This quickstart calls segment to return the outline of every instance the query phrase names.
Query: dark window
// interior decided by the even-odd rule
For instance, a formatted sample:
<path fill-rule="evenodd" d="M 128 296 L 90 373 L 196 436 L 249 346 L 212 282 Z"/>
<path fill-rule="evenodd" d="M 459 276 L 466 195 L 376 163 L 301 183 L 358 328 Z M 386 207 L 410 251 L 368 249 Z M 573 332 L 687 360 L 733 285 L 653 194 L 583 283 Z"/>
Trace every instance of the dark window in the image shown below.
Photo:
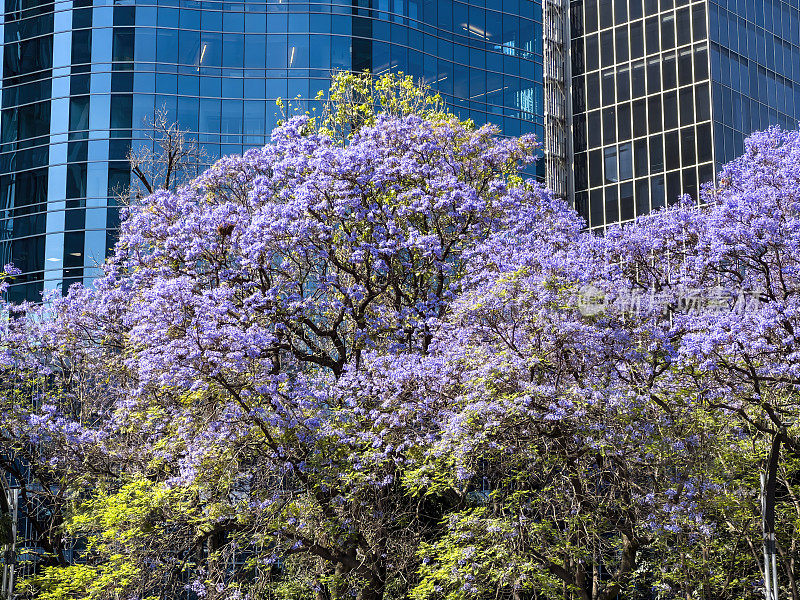
<path fill-rule="evenodd" d="M 695 79 L 697 81 L 701 81 L 708 78 L 708 56 L 706 47 L 695 48 L 694 55 Z"/>
<path fill-rule="evenodd" d="M 632 182 L 628 182 L 620 184 L 620 201 L 621 217 L 622 221 L 627 221 L 634 218 L 634 187 Z"/>
<path fill-rule="evenodd" d="M 623 26 L 615 28 L 616 36 L 615 42 L 616 52 L 616 62 L 619 63 L 628 61 L 629 57 L 628 53 L 629 51 L 629 46 L 627 26 Z"/>
<path fill-rule="evenodd" d="M 665 146 L 666 169 L 667 171 L 681 167 L 680 166 L 680 156 L 679 135 L 677 131 L 675 131 L 664 134 Z"/>
<path fill-rule="evenodd" d="M 668 13 L 661 16 L 661 48 L 664 50 L 675 47 L 675 13 Z"/>
<path fill-rule="evenodd" d="M 575 154 L 575 186 L 577 190 L 587 189 L 589 181 L 587 163 L 587 154 L 585 153 Z"/>
<path fill-rule="evenodd" d="M 664 94 L 663 101 L 664 129 L 666 130 L 675 129 L 679 127 L 678 112 L 678 100 L 676 91 L 672 91 Z"/>
<path fill-rule="evenodd" d="M 661 134 L 649 137 L 650 170 L 651 173 L 656 173 L 664 170 L 663 155 L 662 138 Z"/>
<path fill-rule="evenodd" d="M 661 60 L 659 56 L 648 60 L 647 71 L 647 93 L 651 94 L 659 92 L 661 89 Z"/>
<path fill-rule="evenodd" d="M 690 126 L 681 130 L 681 159 L 683 165 L 694 165 L 696 161 L 695 134 L 694 127 Z"/>
<path fill-rule="evenodd" d="M 72 96 L 70 100 L 69 131 L 71 132 L 88 130 L 89 120 L 89 112 L 90 96 Z"/>
<path fill-rule="evenodd" d="M 612 0 L 599 0 L 599 12 L 600 28 L 603 29 L 613 25 L 613 11 Z"/>
<path fill-rule="evenodd" d="M 650 212 L 650 202 L 649 183 L 647 179 L 636 180 L 636 187 L 635 191 L 636 197 L 636 210 L 637 216 L 645 215 Z"/>
<path fill-rule="evenodd" d="M 614 64 L 614 48 L 613 31 L 609 30 L 601 33 L 600 37 L 601 55 L 602 66 L 605 67 L 610 66 Z"/>
<path fill-rule="evenodd" d="M 663 82 L 663 90 L 669 90 L 677 87 L 677 81 L 676 58 L 675 52 L 673 51 L 665 54 L 663 58 L 662 72 Z"/>
<path fill-rule="evenodd" d="M 615 103 L 615 75 L 613 69 L 609 69 L 602 72 L 602 102 L 604 106 L 607 106 Z"/>
<path fill-rule="evenodd" d="M 617 111 L 617 139 L 621 141 L 626 140 L 631 138 L 631 105 L 627 103 L 618 106 Z"/>
<path fill-rule="evenodd" d="M 598 35 L 596 34 L 586 35 L 586 67 L 587 71 L 597 70 L 599 67 L 599 52 Z"/>
<path fill-rule="evenodd" d="M 698 198 L 697 176 L 695 168 L 690 168 L 688 169 L 684 169 L 682 173 L 683 185 L 682 193 L 690 195 L 694 200 Z"/>
<path fill-rule="evenodd" d="M 654 210 L 665 206 L 665 196 L 664 175 L 659 175 L 651 179 L 651 195 L 652 209 Z"/>
<path fill-rule="evenodd" d="M 603 195 L 601 190 L 593 190 L 590 194 L 590 227 L 596 227 L 604 225 Z"/>
<path fill-rule="evenodd" d="M 604 149 L 604 165 L 605 183 L 616 183 L 619 179 L 618 169 L 617 150 L 616 145 Z"/>
<path fill-rule="evenodd" d="M 644 54 L 644 42 L 643 25 L 641 21 L 630 24 L 630 46 L 631 58 L 634 59 L 641 58 Z"/>
<path fill-rule="evenodd" d="M 603 143 L 606 144 L 612 143 L 616 141 L 616 115 L 614 107 L 603 108 Z"/>
<path fill-rule="evenodd" d="M 597 147 L 601 145 L 601 112 L 598 110 L 588 113 L 588 139 L 589 147 L 592 148 Z"/>
<path fill-rule="evenodd" d="M 600 107 L 600 82 L 598 73 L 592 73 L 587 76 L 587 108 L 590 110 Z"/>
<path fill-rule="evenodd" d="M 587 148 L 586 123 L 586 114 L 575 115 L 573 122 L 573 140 L 575 152 L 584 152 Z"/>
<path fill-rule="evenodd" d="M 115 62 L 126 62 L 131 63 L 134 59 L 134 28 L 130 27 L 120 28 L 115 27 L 114 30 L 112 46 L 112 60 Z"/>
<path fill-rule="evenodd" d="M 645 66 L 644 61 L 633 63 L 631 73 L 632 87 L 632 97 L 635 98 L 644 96 L 646 92 L 645 81 Z"/>
<path fill-rule="evenodd" d="M 679 51 L 678 62 L 678 77 L 680 85 L 687 85 L 693 82 L 692 71 L 692 52 L 690 48 Z"/>
<path fill-rule="evenodd" d="M 625 181 L 633 178 L 633 165 L 632 146 L 630 142 L 619 146 L 618 162 L 619 164 L 619 177 L 620 181 Z"/>
<path fill-rule="evenodd" d="M 642 7 L 642 0 L 630 0 L 630 12 L 629 16 L 631 20 L 639 19 L 643 16 Z"/>
<path fill-rule="evenodd" d="M 697 141 L 698 163 L 709 162 L 712 160 L 711 123 L 705 123 L 697 127 Z"/>
<path fill-rule="evenodd" d="M 597 0 L 586 0 L 585 5 L 585 29 L 587 33 L 597 31 L 598 27 Z M 440 4 L 444 6 L 445 2 Z"/>
<path fill-rule="evenodd" d="M 594 150 L 589 152 L 589 175 L 590 187 L 595 187 L 603 184 L 603 179 L 602 150 Z"/>
<path fill-rule="evenodd" d="M 618 68 L 617 73 L 617 84 L 616 88 L 618 101 L 623 102 L 628 100 L 631 98 L 630 91 L 630 67 L 626 65 Z"/>
<path fill-rule="evenodd" d="M 614 9 L 614 19 L 616 24 L 620 24 L 624 23 L 628 20 L 627 1 L 618 1 L 613 4 L 615 4 Z"/>
<path fill-rule="evenodd" d="M 584 77 L 580 76 L 578 77 L 573 77 L 572 93 L 573 95 L 573 112 L 578 113 L 585 112 L 586 108 L 586 91 L 584 83 Z"/>
<path fill-rule="evenodd" d="M 692 91 L 692 87 L 680 89 L 680 117 L 681 125 L 686 125 L 694 122 L 693 107 L 694 105 Z"/>
<path fill-rule="evenodd" d="M 618 198 L 617 185 L 605 187 L 605 201 L 606 223 L 612 223 L 617 222 L 619 219 Z"/>
<path fill-rule="evenodd" d="M 649 132 L 652 133 L 658 133 L 662 131 L 662 119 L 661 100 L 660 96 L 655 96 L 648 98 L 648 110 Z"/>
<path fill-rule="evenodd" d="M 666 175 L 666 187 L 667 201 L 669 205 L 673 205 L 678 202 L 681 194 L 681 179 L 679 171 L 675 171 Z"/>
<path fill-rule="evenodd" d="M 638 177 L 644 176 L 648 174 L 648 163 L 647 140 L 645 139 L 635 140 L 634 147 L 634 166 L 635 176 Z"/>
<path fill-rule="evenodd" d="M 713 182 L 714 174 L 713 169 L 713 165 L 709 164 L 701 165 L 698 169 L 698 180 L 701 185 L 706 183 Z"/>
<path fill-rule="evenodd" d="M 651 54 L 660 51 L 659 40 L 659 26 L 658 17 L 651 17 L 645 20 L 645 37 L 647 54 Z"/>
<path fill-rule="evenodd" d="M 646 101 L 642 99 L 633 102 L 633 127 L 634 137 L 638 137 L 647 135 L 647 114 Z"/>
<path fill-rule="evenodd" d="M 705 8 L 704 4 L 697 4 L 692 7 L 693 37 L 695 41 L 700 41 L 706 39 L 706 21 Z"/>
<path fill-rule="evenodd" d="M 676 21 L 677 43 L 680 46 L 691 42 L 691 21 L 690 10 L 689 7 L 676 11 Z"/>

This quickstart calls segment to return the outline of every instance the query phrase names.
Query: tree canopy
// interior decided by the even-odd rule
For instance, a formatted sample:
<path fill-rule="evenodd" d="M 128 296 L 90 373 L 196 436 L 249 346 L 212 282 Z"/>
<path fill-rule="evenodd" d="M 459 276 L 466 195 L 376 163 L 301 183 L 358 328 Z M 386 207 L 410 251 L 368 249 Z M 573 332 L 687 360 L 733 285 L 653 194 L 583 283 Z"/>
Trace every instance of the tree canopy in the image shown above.
<path fill-rule="evenodd" d="M 46 511 L 29 575 L 18 582 L 21 598 L 361 599 L 736 598 L 753 595 L 763 583 L 758 473 L 770 471 L 782 587 L 796 599 L 799 497 L 797 408 L 800 271 L 800 134 L 773 129 L 750 136 L 746 152 L 705 189 L 701 206 L 690 198 L 599 235 L 589 232 L 573 209 L 523 173 L 538 151 L 533 137 L 502 138 L 496 128 L 460 121 L 409 79 L 340 75 L 322 115 L 294 115 L 273 132 L 271 145 L 220 160 L 198 177 L 177 187 L 163 186 L 125 208 L 118 243 L 93 287 L 76 286 L 41 305 L 10 306 L 0 334 L 2 468 L 22 478 L 26 469 L 39 483 L 36 498 L 25 500 L 32 518 Z"/>

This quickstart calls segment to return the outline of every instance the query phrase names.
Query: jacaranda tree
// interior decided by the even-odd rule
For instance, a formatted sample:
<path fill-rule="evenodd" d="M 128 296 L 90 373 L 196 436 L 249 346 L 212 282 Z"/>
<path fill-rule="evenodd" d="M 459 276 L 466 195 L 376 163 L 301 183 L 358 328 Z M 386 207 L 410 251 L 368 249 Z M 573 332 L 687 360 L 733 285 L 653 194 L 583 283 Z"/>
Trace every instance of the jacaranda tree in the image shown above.
<path fill-rule="evenodd" d="M 758 474 L 769 471 L 783 589 L 797 599 L 797 464 L 798 198 L 799 135 L 774 129 L 750 138 L 746 155 L 726 167 L 698 204 L 686 201 L 599 236 L 588 232 L 572 208 L 520 173 L 535 159 L 534 138 L 500 138 L 496 128 L 459 121 L 411 80 L 340 75 L 322 115 L 296 115 L 277 128 L 266 147 L 221 160 L 196 179 L 174 190 L 159 189 L 125 209 L 118 243 L 99 280 L 39 306 L 17 308 L 2 330 L 2 374 L 8 388 L 2 431 L 17 453 L 48 475 L 44 487 L 58 491 L 54 539 L 75 544 L 75 559 L 45 563 L 19 586 L 20 594 L 38 598 L 143 598 L 487 599 L 738 598 L 756 594 L 762 581 Z"/>

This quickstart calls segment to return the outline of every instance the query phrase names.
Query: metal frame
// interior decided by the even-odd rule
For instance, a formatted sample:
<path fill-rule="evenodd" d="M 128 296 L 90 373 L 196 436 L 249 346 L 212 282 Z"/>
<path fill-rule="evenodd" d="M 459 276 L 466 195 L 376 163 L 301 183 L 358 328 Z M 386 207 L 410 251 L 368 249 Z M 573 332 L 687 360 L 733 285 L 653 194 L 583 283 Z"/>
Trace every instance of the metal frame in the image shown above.
<path fill-rule="evenodd" d="M 0 579 L 0 599 L 5 600 L 12 600 L 15 596 L 14 592 L 16 559 L 16 543 L 18 519 L 19 489 L 10 487 L 4 474 L 0 472 L 0 493 L 2 493 L 6 502 L 3 508 L 7 507 L 11 518 L 11 527 L 12 539 L 11 543 L 2 546 L 2 579 Z"/>
<path fill-rule="evenodd" d="M 564 8 L 568 0 L 543 0 L 544 101 L 546 180 L 547 186 L 559 197 L 566 198 L 568 191 L 567 163 L 568 155 L 567 133 L 566 70 L 567 21 L 568 7 Z"/>

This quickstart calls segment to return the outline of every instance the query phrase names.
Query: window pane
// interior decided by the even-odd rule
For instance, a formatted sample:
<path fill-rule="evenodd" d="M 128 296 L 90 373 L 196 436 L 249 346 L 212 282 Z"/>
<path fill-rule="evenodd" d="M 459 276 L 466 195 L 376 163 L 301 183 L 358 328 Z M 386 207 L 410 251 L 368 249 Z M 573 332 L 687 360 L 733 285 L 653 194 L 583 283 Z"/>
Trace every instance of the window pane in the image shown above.
<path fill-rule="evenodd" d="M 708 162 L 712 160 L 711 123 L 705 123 L 697 127 L 697 141 L 698 163 Z"/>
<path fill-rule="evenodd" d="M 629 59 L 628 51 L 629 53 L 629 47 L 627 26 L 624 26 L 615 28 L 616 36 L 615 42 L 616 52 L 616 63 L 625 62 Z"/>
<path fill-rule="evenodd" d="M 617 148 L 613 146 L 604 149 L 604 165 L 605 183 L 614 183 L 619 180 L 617 158 Z"/>
<path fill-rule="evenodd" d="M 636 140 L 634 144 L 634 165 L 635 175 L 638 177 L 647 175 L 648 171 L 648 164 L 647 139 Z"/>
<path fill-rule="evenodd" d="M 679 51 L 678 64 L 679 85 L 687 85 L 692 83 L 692 52 L 690 48 Z"/>
<path fill-rule="evenodd" d="M 680 120 L 682 125 L 686 125 L 694 122 L 693 108 L 694 106 L 692 91 L 692 87 L 680 89 Z"/>
<path fill-rule="evenodd" d="M 694 165 L 696 162 L 695 135 L 694 127 L 690 126 L 681 130 L 681 157 L 683 165 Z"/>
<path fill-rule="evenodd" d="M 668 13 L 661 16 L 661 46 L 664 50 L 672 48 L 675 46 L 675 18 L 674 13 Z"/>
<path fill-rule="evenodd" d="M 649 132 L 652 133 L 657 133 L 662 131 L 662 119 L 661 100 L 660 96 L 655 96 L 648 98 L 648 110 Z"/>
<path fill-rule="evenodd" d="M 636 180 L 635 192 L 636 196 L 636 210 L 637 216 L 645 215 L 650 212 L 650 202 L 649 183 L 647 179 Z"/>
<path fill-rule="evenodd" d="M 628 180 L 633 178 L 633 167 L 632 146 L 630 142 L 619 146 L 619 155 L 618 159 L 619 165 L 619 177 L 620 181 Z"/>
<path fill-rule="evenodd" d="M 662 135 L 651 136 L 649 140 L 650 168 L 650 173 L 656 173 L 664 170 L 663 158 Z"/>
<path fill-rule="evenodd" d="M 590 187 L 595 187 L 603 184 L 603 175 L 602 154 L 601 150 L 594 150 L 589 153 L 589 175 Z"/>
<path fill-rule="evenodd" d="M 630 24 L 630 46 L 631 58 L 634 59 L 641 58 L 644 54 L 644 42 L 643 23 L 641 21 Z"/>
<path fill-rule="evenodd" d="M 620 185 L 620 197 L 621 219 L 623 221 L 628 221 L 634 219 L 634 189 L 632 181 Z"/>
<path fill-rule="evenodd" d="M 619 214 L 617 192 L 617 185 L 605 188 L 605 200 L 606 222 L 610 224 L 619 220 Z"/>
<path fill-rule="evenodd" d="M 626 65 L 618 68 L 617 75 L 617 97 L 619 102 L 630 100 L 630 67 Z"/>
<path fill-rule="evenodd" d="M 666 170 L 671 170 L 680 167 L 680 156 L 679 135 L 677 131 L 665 133 L 664 139 L 665 141 L 665 148 Z"/>
<path fill-rule="evenodd" d="M 665 206 L 665 195 L 664 176 L 662 175 L 651 178 L 651 195 L 652 209 L 654 210 Z"/>
<path fill-rule="evenodd" d="M 677 128 L 679 124 L 678 115 L 678 99 L 676 91 L 672 91 L 664 94 L 663 101 L 664 129 L 668 130 Z"/>
<path fill-rule="evenodd" d="M 613 68 L 602 72 L 602 100 L 604 107 L 615 103 L 615 78 Z"/>
<path fill-rule="evenodd" d="M 638 137 L 647 135 L 647 116 L 646 101 L 642 99 L 633 102 L 633 125 L 634 137 Z"/>
<path fill-rule="evenodd" d="M 589 147 L 592 148 L 597 147 L 601 145 L 601 112 L 597 110 L 588 114 L 588 137 Z"/>
<path fill-rule="evenodd" d="M 677 85 L 676 56 L 675 52 L 673 50 L 672 52 L 666 53 L 663 58 L 662 74 L 663 82 L 663 89 L 665 90 L 674 89 Z"/>
<path fill-rule="evenodd" d="M 647 69 L 647 93 L 651 94 L 659 92 L 661 89 L 661 70 L 660 72 L 661 61 L 660 57 L 657 57 L 649 59 Z"/>
<path fill-rule="evenodd" d="M 631 104 L 620 104 L 617 109 L 617 139 L 621 141 L 626 140 L 631 138 Z"/>
<path fill-rule="evenodd" d="M 614 107 L 610 107 L 603 109 L 603 144 L 615 143 L 616 139 L 616 115 Z"/>

